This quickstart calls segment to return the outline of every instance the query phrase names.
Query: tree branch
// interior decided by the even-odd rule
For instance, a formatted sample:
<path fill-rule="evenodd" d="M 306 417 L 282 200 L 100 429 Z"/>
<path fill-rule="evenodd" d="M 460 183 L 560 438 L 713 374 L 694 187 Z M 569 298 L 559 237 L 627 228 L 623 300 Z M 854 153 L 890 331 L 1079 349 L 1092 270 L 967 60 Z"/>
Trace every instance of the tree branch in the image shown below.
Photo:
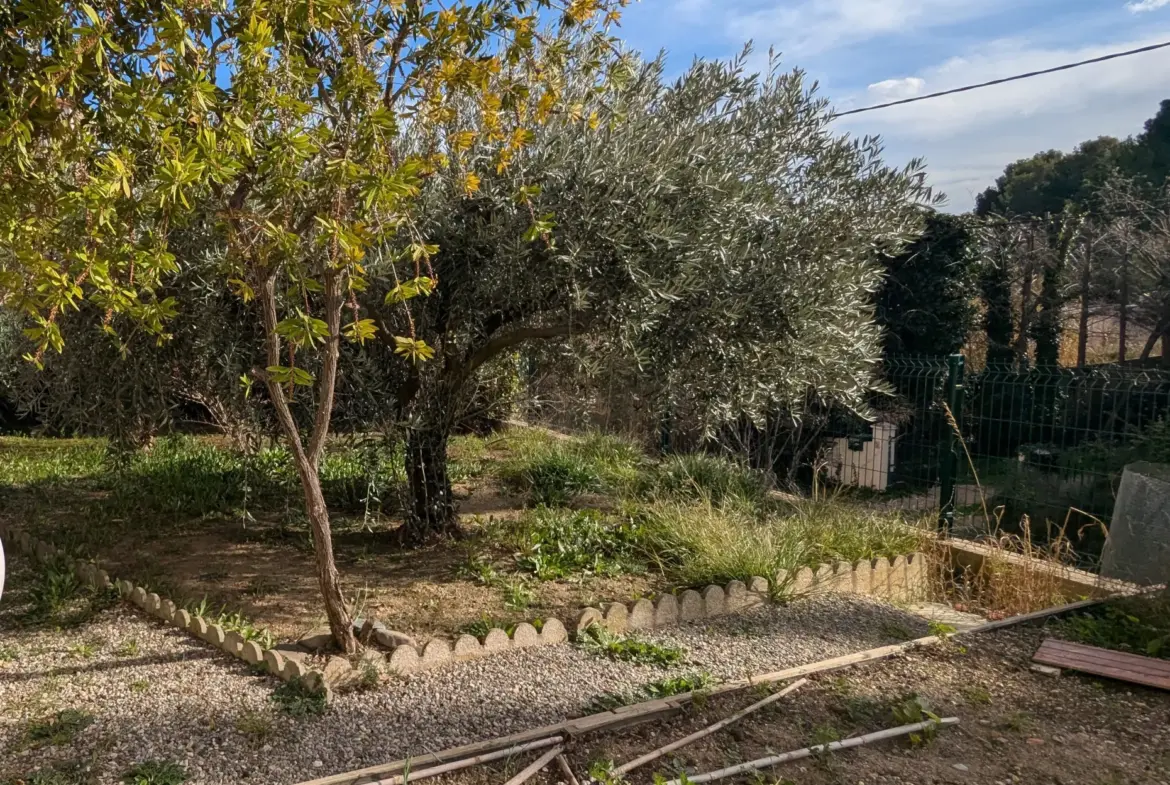
<path fill-rule="evenodd" d="M 280 348 L 280 339 L 277 329 L 278 321 L 275 292 L 276 272 L 272 270 L 266 272 L 259 294 L 259 299 L 263 316 L 267 363 L 269 367 L 281 365 Z M 271 377 L 266 371 L 261 376 L 267 388 L 279 421 L 288 438 L 292 451 L 299 467 L 307 459 L 302 441 L 282 386 Z"/>
<path fill-rule="evenodd" d="M 544 326 L 519 328 L 489 340 L 472 354 L 464 366 L 463 372 L 465 376 L 469 376 L 485 363 L 504 351 L 530 340 L 546 339 L 566 336 L 584 331 L 588 325 L 588 321 L 579 315 L 561 322 Z"/>
<path fill-rule="evenodd" d="M 339 357 L 341 313 L 344 307 L 341 276 L 335 271 L 331 270 L 325 274 L 325 320 L 328 330 L 317 387 L 317 408 L 308 453 L 309 460 L 315 468 L 319 466 L 328 434 L 333 406 Z"/>

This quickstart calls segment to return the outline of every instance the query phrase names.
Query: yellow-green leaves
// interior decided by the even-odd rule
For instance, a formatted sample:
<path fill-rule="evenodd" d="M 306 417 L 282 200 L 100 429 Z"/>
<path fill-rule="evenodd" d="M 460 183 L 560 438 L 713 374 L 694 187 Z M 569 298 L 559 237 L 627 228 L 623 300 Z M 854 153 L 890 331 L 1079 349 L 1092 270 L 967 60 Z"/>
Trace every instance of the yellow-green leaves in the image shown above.
<path fill-rule="evenodd" d="M 395 353 L 400 355 L 414 362 L 418 362 L 432 359 L 434 355 L 434 350 L 423 341 L 401 336 L 394 337 L 395 345 Z"/>
<path fill-rule="evenodd" d="M 299 349 L 323 342 L 329 336 L 328 327 L 323 320 L 310 316 L 297 307 L 295 316 L 281 320 L 276 327 L 277 334 Z"/>
<path fill-rule="evenodd" d="M 290 384 L 298 386 L 307 386 L 311 385 L 313 381 L 313 377 L 309 372 L 302 368 L 281 366 L 268 366 L 265 370 L 271 379 L 275 382 L 282 385 Z"/>
<path fill-rule="evenodd" d="M 373 319 L 360 319 L 352 322 L 346 325 L 342 328 L 342 335 L 348 340 L 356 343 L 363 344 L 368 340 L 372 339 L 377 333 L 377 328 Z"/>
<path fill-rule="evenodd" d="M 385 304 L 394 304 L 401 303 L 418 296 L 426 296 L 431 294 L 436 283 L 434 279 L 426 276 L 421 276 L 413 279 L 401 282 L 388 292 L 385 298 Z"/>

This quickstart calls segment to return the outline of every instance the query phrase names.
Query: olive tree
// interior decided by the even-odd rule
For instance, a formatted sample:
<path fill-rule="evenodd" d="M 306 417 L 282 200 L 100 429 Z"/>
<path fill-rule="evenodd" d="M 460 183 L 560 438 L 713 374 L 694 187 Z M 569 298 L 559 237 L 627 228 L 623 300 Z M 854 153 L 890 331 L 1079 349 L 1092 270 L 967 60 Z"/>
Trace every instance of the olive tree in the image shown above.
<path fill-rule="evenodd" d="M 799 414 L 812 395 L 863 410 L 881 348 L 871 300 L 883 273 L 878 256 L 897 254 L 922 224 L 922 204 L 932 200 L 919 161 L 899 170 L 883 165 L 879 139 L 855 139 L 834 130 L 831 108 L 800 71 L 751 73 L 742 57 L 730 62 L 698 62 L 672 85 L 665 79 L 662 61 L 625 60 L 606 89 L 566 73 L 567 113 L 539 129 L 507 171 L 488 171 L 471 192 L 455 177 L 437 177 L 424 188 L 425 232 L 441 249 L 430 261 L 442 286 L 408 314 L 417 335 L 435 349 L 435 362 L 411 366 L 412 378 L 404 392 L 414 537 L 450 532 L 456 524 L 444 456 L 453 416 L 484 363 L 531 341 L 572 340 L 587 348 L 596 364 L 607 360 L 635 368 L 657 411 L 686 411 L 709 430 L 742 417 L 760 421 L 779 408 Z M 404 330 L 406 315 L 387 312 L 385 335 Z M 471 154 L 488 160 L 492 150 L 476 146 Z"/>
<path fill-rule="evenodd" d="M 470 185 L 480 164 L 505 172 L 534 128 L 557 111 L 561 89 L 542 75 L 558 73 L 563 37 L 613 20 L 619 0 L 489 0 L 440 4 L 406 0 L 56 0 L 7 4 L 0 11 L 0 216 L 0 303 L 28 319 L 29 361 L 64 349 L 63 313 L 92 302 L 106 333 L 139 332 L 164 342 L 180 299 L 165 288 L 178 269 L 171 236 L 195 225 L 211 226 L 224 238 L 219 280 L 247 305 L 263 336 L 262 351 L 243 383 L 262 383 L 296 466 L 313 535 L 317 574 L 333 636 L 347 653 L 357 646 L 333 557 L 329 518 L 317 470 L 329 435 L 342 339 L 363 343 L 379 333 L 365 294 L 399 269 L 370 258 L 366 251 L 396 243 L 409 261 L 410 277 L 393 281 L 388 294 L 400 313 L 438 285 L 429 263 L 438 249 L 419 224 L 417 196 L 425 181 L 448 172 Z M 392 342 L 403 362 L 422 364 L 433 352 L 407 320 Z M 556 28 L 541 34 L 540 13 L 555 8 Z M 293 408 L 304 407 L 309 428 L 299 429 Z M 485 152 L 472 161 L 465 151 L 477 142 Z M 403 146 L 404 127 L 415 142 Z M 511 133 L 499 133 L 506 117 Z"/>

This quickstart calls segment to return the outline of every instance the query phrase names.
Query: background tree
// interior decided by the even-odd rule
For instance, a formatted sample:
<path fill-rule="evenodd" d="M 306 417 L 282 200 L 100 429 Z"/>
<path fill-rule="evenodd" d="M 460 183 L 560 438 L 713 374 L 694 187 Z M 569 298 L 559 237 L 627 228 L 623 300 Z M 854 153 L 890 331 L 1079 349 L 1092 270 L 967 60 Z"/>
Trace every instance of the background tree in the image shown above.
<path fill-rule="evenodd" d="M 871 297 L 880 280 L 879 254 L 896 254 L 921 225 L 920 204 L 931 199 L 918 161 L 901 171 L 884 167 L 878 139 L 855 140 L 832 132 L 829 104 L 816 96 L 800 71 L 750 74 L 741 59 L 728 63 L 697 63 L 673 85 L 666 84 L 661 60 L 640 65 L 600 94 L 591 80 L 565 73 L 567 102 L 574 111 L 541 128 L 503 174 L 488 171 L 471 191 L 454 176 L 433 179 L 425 190 L 427 222 L 422 231 L 442 248 L 430 261 L 441 287 L 409 312 L 416 334 L 435 349 L 435 362 L 417 366 L 403 403 L 409 430 L 407 456 L 412 498 L 412 533 L 415 539 L 453 530 L 455 518 L 445 466 L 445 444 L 453 419 L 484 362 L 533 341 L 568 341 L 605 372 L 636 368 L 641 396 L 655 413 L 670 412 L 706 430 L 742 417 L 762 421 L 780 408 L 798 417 L 811 395 L 863 411 L 880 350 Z M 405 314 L 390 312 L 384 335 L 402 331 Z M 472 156 L 490 156 L 490 150 L 476 147 Z"/>
<path fill-rule="evenodd" d="M 468 183 L 474 173 L 461 162 L 460 150 L 486 136 L 495 147 L 494 165 L 505 170 L 533 127 L 549 117 L 559 102 L 558 88 L 539 75 L 556 72 L 564 47 L 556 39 L 609 15 L 605 0 L 566 0 L 539 56 L 535 53 L 540 11 L 552 1 L 496 0 L 438 8 L 417 0 L 193 0 L 172 5 L 152 0 L 69 0 L 48 4 L 7 4 L 0 13 L 5 34 L 0 47 L 0 303 L 29 319 L 30 361 L 63 349 L 62 315 L 87 300 L 103 313 L 102 328 L 115 335 L 138 331 L 165 342 L 178 299 L 163 293 L 178 269 L 171 236 L 192 226 L 209 226 L 223 238 L 223 263 L 218 271 L 262 325 L 264 351 L 245 380 L 262 382 L 297 469 L 313 534 L 317 573 L 333 637 L 347 653 L 357 646 L 333 558 L 329 519 L 317 471 L 330 429 L 342 337 L 361 343 L 376 335 L 378 327 L 366 314 L 365 291 L 398 268 L 367 258 L 367 250 L 399 244 L 412 264 L 411 276 L 390 289 L 401 309 L 436 286 L 428 261 L 438 250 L 418 230 L 416 197 L 424 180 L 454 165 Z M 408 327 L 394 339 L 396 352 L 412 364 L 430 359 L 433 351 L 415 335 Z M 500 138 L 498 117 L 517 115 L 513 135 Z M 311 427 L 302 435 L 293 408 L 303 407 Z M 415 141 L 403 146 L 404 123 Z"/>
<path fill-rule="evenodd" d="M 883 330 L 883 355 L 945 355 L 957 352 L 965 345 L 975 319 L 975 249 L 972 235 L 964 218 L 931 210 L 926 216 L 922 235 L 911 243 L 900 255 L 883 259 L 885 274 L 876 299 L 876 320 Z"/>

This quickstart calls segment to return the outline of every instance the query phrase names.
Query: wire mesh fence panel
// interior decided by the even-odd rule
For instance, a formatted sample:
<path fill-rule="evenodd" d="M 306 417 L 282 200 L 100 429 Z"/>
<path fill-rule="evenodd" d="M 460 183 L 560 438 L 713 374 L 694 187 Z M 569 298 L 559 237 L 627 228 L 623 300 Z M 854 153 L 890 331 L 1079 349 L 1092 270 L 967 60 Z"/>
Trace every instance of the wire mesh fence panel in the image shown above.
<path fill-rule="evenodd" d="M 948 366 L 946 357 L 908 357 L 887 359 L 884 364 L 884 374 L 893 394 L 891 398 L 877 401 L 878 418 L 894 427 L 892 458 L 884 506 L 921 514 L 937 513 L 939 505 L 940 457 L 948 428 L 945 405 Z"/>
<path fill-rule="evenodd" d="M 1005 531 L 1030 534 L 1035 541 L 1045 542 L 1064 534 L 1085 563 L 1091 563 L 1100 553 L 1112 512 L 1117 486 L 1124 465 L 1137 460 L 1170 461 L 1170 429 L 1166 420 L 1170 399 L 1170 373 L 1115 364 L 1078 368 L 1020 368 L 992 365 L 967 379 L 966 405 L 960 419 L 969 460 L 963 460 L 962 476 L 983 491 L 980 500 L 956 500 L 969 527 L 995 525 Z"/>

